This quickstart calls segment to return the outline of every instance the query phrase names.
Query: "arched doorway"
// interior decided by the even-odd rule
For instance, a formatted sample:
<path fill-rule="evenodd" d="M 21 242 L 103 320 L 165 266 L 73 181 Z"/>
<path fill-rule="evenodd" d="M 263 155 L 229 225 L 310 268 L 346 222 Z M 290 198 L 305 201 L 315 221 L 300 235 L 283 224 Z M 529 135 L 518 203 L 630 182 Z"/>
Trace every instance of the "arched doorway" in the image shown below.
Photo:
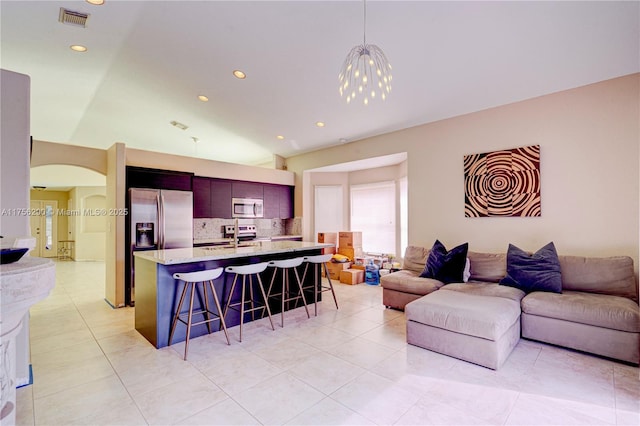
<path fill-rule="evenodd" d="M 100 214 L 106 207 L 106 176 L 102 174 L 84 167 L 65 165 L 44 165 L 31 168 L 31 178 L 30 205 L 34 212 L 43 213 L 31 216 L 31 235 L 36 238 L 36 248 L 32 251 L 32 255 L 43 257 L 54 257 L 77 260 L 105 260 L 107 217 Z"/>

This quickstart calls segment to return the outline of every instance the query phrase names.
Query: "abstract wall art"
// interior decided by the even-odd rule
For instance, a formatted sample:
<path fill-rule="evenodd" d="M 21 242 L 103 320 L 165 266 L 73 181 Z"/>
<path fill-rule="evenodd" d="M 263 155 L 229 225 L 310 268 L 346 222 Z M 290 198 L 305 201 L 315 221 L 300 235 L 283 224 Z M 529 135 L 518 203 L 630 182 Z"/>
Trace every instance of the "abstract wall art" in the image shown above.
<path fill-rule="evenodd" d="M 517 216 L 522 217 L 541 217 L 540 172 L 540 145 L 534 145 L 525 147 L 464 156 L 465 217 Z"/>

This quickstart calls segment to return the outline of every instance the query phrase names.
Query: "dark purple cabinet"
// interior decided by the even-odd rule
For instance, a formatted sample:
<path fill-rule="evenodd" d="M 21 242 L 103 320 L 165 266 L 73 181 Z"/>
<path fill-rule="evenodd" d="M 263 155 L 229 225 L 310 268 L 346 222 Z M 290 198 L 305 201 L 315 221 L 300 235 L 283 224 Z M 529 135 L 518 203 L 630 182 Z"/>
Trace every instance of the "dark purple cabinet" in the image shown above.
<path fill-rule="evenodd" d="M 194 202 L 193 210 L 194 218 L 211 218 L 211 194 L 211 179 L 200 177 L 194 177 L 192 185 L 193 195 L 193 204 Z"/>
<path fill-rule="evenodd" d="M 146 188 L 191 191 L 193 173 L 135 167 L 131 166 L 126 166 L 126 188 Z"/>
<path fill-rule="evenodd" d="M 264 193 L 264 218 L 277 218 L 284 219 L 293 217 L 293 187 L 282 185 L 277 185 L 265 184 L 263 189 Z"/>
<path fill-rule="evenodd" d="M 284 186 L 279 186 L 279 218 L 283 219 L 294 218 L 294 205 L 293 201 L 294 193 L 294 187 L 290 186 L 286 186 L 282 185 Z"/>
<path fill-rule="evenodd" d="M 224 179 L 211 179 L 210 199 L 211 201 L 211 217 L 216 218 L 232 218 L 232 205 L 231 201 L 232 197 L 232 181 Z"/>
<path fill-rule="evenodd" d="M 194 209 L 194 218 L 232 218 L 232 198 L 256 198 L 264 200 L 264 218 L 279 218 L 284 219 L 293 217 L 293 186 L 269 184 L 202 177 L 193 177 Z"/>
<path fill-rule="evenodd" d="M 232 198 L 250 198 L 263 199 L 264 196 L 263 189 L 264 184 L 260 183 L 253 182 L 237 181 L 232 181 Z"/>

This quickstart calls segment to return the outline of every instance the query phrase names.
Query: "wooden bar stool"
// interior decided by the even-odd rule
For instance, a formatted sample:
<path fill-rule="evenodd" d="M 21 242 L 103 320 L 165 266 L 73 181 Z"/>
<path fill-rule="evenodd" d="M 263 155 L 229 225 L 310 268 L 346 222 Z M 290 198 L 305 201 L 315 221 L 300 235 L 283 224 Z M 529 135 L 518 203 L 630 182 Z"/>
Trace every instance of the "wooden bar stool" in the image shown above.
<path fill-rule="evenodd" d="M 242 342 L 242 332 L 245 312 L 251 312 L 253 321 L 255 319 L 254 312 L 261 309 L 264 316 L 264 311 L 266 310 L 272 329 L 275 330 L 272 319 L 270 310 L 267 301 L 268 300 L 259 274 L 267 268 L 269 262 L 263 262 L 254 264 L 238 266 L 229 266 L 225 268 L 225 272 L 235 274 L 230 293 L 224 311 L 225 318 L 229 308 L 236 310 L 240 312 L 240 334 L 239 341 Z M 242 276 L 242 293 L 241 302 L 231 303 L 237 280 L 240 275 Z M 264 303 L 256 306 L 260 302 L 255 300 L 253 293 L 253 282 L 252 278 L 255 274 L 257 278 L 259 287 Z M 247 284 L 250 292 L 249 300 L 246 299 L 246 294 Z M 247 302 L 252 306 L 248 309 L 244 309 Z M 247 283 L 247 275 L 249 279 Z"/>
<path fill-rule="evenodd" d="M 228 344 L 230 344 L 226 326 L 217 294 L 214 287 L 213 281 L 222 275 L 224 268 L 217 268 L 215 269 L 195 272 L 181 273 L 177 273 L 173 274 L 173 278 L 180 281 L 184 281 L 184 287 L 174 316 L 169 338 L 168 345 L 171 346 L 172 339 L 178 320 L 187 326 L 185 344 L 184 360 L 187 360 L 188 348 L 191 330 L 192 326 L 206 323 L 210 335 L 211 329 L 210 322 L 219 320 L 223 329 Z M 202 283 L 204 305 L 204 309 L 195 312 L 193 311 L 194 299 L 199 283 Z M 190 296 L 189 309 L 186 322 L 182 317 L 181 310 L 189 287 L 191 289 Z M 208 286 L 211 291 L 217 312 L 210 311 L 207 291 Z M 194 323 L 192 320 L 194 314 L 202 314 L 205 319 L 202 321 Z"/>
<path fill-rule="evenodd" d="M 331 291 L 333 296 L 336 309 L 339 309 L 337 300 L 330 276 L 328 269 L 327 264 L 332 258 L 332 254 L 325 254 L 321 255 L 309 256 L 304 257 L 304 261 L 306 264 L 303 276 L 303 283 L 310 263 L 314 265 L 314 282 L 313 286 L 314 292 L 315 316 L 317 316 L 317 307 L 318 295 L 322 293 L 322 292 Z M 329 286 L 323 286 L 321 281 L 319 286 L 317 282 L 318 276 L 318 267 L 324 268 L 325 275 L 329 283 Z M 307 286 L 303 289 L 310 289 L 312 286 Z"/>
<path fill-rule="evenodd" d="M 285 302 L 302 299 L 308 318 L 310 317 L 301 282 L 298 272 L 296 268 L 303 263 L 303 257 L 299 257 L 282 260 L 277 260 L 269 262 L 268 266 L 274 268 L 274 271 L 267 295 L 267 298 L 272 297 L 277 297 L 281 299 L 281 326 L 284 327 L 284 318 Z M 272 289 L 278 270 L 281 270 L 282 274 L 282 292 L 279 294 L 271 295 Z M 290 289 L 289 282 L 289 273 L 290 269 L 294 271 L 299 291 L 296 296 Z"/>

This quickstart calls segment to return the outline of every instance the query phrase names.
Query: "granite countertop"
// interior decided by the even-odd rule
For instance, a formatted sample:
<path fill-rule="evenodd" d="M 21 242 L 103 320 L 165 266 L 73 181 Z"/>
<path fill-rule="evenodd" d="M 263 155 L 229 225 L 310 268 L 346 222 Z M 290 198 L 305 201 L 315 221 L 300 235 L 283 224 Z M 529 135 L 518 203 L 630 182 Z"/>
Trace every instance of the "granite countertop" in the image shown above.
<path fill-rule="evenodd" d="M 165 265 L 179 264 L 211 260 L 217 260 L 233 258 L 247 257 L 259 255 L 293 252 L 302 250 L 317 249 L 328 247 L 333 247 L 333 244 L 297 241 L 255 241 L 247 243 L 241 243 L 239 247 L 218 246 L 210 247 L 201 247 L 146 251 L 140 251 L 134 252 L 134 256 L 146 260 Z"/>
<path fill-rule="evenodd" d="M 207 239 L 194 239 L 193 242 L 195 244 L 220 244 L 231 243 L 233 242 L 233 238 L 211 238 Z"/>
<path fill-rule="evenodd" d="M 209 244 L 213 245 L 218 244 L 232 243 L 234 238 L 211 238 L 209 239 L 194 239 L 192 244 Z M 254 241 L 276 241 L 285 239 L 296 238 L 302 238 L 302 235 L 275 235 L 277 236 L 265 237 L 259 237 Z"/>

